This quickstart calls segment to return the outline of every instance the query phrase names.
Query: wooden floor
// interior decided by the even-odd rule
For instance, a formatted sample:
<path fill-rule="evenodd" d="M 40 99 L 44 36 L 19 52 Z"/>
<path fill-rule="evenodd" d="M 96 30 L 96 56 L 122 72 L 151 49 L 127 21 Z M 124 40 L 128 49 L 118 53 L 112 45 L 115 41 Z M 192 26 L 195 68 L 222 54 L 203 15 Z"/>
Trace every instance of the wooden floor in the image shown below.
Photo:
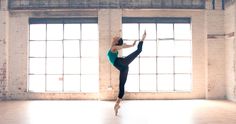
<path fill-rule="evenodd" d="M 111 101 L 0 101 L 0 124 L 236 124 L 236 103 L 225 101 L 194 100 L 149 100 L 151 101 L 143 100 L 139 101 L 135 100 L 133 101 L 123 101 L 118 116 L 114 116 L 113 106 L 115 102 Z"/>

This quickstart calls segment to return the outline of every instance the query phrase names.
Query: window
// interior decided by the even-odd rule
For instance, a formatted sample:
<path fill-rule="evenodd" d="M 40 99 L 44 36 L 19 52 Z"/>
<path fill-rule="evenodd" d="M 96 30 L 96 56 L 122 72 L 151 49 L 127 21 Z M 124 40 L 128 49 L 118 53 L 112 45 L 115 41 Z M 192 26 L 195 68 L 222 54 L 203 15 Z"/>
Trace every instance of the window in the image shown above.
<path fill-rule="evenodd" d="M 126 90 L 129 92 L 188 92 L 192 90 L 192 43 L 191 28 L 190 19 L 180 18 L 132 18 L 124 17 L 122 27 L 123 37 L 124 41 L 128 44 L 132 44 L 135 39 L 141 39 L 142 35 L 145 29 L 147 32 L 147 36 L 144 42 L 142 51 L 138 58 L 137 58 L 130 64 L 129 69 L 129 73 L 128 78 L 126 84 Z M 126 56 L 137 49 L 137 46 L 127 49 L 123 49 L 123 56 Z"/>
<path fill-rule="evenodd" d="M 28 62 L 29 60 L 28 85 L 28 90 L 32 92 L 98 92 L 99 79 L 98 75 L 99 71 L 98 58 L 99 53 L 98 32 L 98 26 L 96 18 L 90 18 L 84 19 L 30 19 L 29 51 L 29 55 Z"/>

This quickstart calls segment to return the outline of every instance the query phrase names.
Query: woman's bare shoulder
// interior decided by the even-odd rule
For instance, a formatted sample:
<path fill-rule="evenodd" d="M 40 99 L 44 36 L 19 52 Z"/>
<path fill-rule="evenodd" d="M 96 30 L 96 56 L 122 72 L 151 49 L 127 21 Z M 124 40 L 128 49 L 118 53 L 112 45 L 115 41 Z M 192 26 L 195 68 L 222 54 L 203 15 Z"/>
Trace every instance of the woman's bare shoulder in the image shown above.
<path fill-rule="evenodd" d="M 110 48 L 111 52 L 115 53 L 116 51 L 117 53 L 116 45 L 115 45 Z"/>

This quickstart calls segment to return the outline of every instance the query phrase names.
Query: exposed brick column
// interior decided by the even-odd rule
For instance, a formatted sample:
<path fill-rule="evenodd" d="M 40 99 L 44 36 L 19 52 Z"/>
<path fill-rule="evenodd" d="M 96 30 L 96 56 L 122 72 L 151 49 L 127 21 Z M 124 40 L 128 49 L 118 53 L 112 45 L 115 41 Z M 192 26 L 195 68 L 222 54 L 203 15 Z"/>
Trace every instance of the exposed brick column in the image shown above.
<path fill-rule="evenodd" d="M 206 94 L 206 98 L 209 99 L 224 99 L 226 94 L 225 89 L 225 61 L 224 57 L 225 51 L 225 41 L 224 20 L 224 12 L 222 9 L 222 5 L 221 1 L 217 0 L 216 0 L 214 4 L 209 0 L 207 1 L 206 2 L 206 29 L 207 43 L 206 48 L 207 56 L 206 60 L 207 65 L 207 69 Z"/>
<path fill-rule="evenodd" d="M 7 53 L 8 49 L 8 16 L 9 16 L 8 13 L 7 4 L 7 0 L 1 0 L 0 19 L 0 52 L 0 100 L 2 100 L 6 98 L 7 93 L 7 89 L 8 69 L 7 70 L 8 64 L 8 51 Z"/>

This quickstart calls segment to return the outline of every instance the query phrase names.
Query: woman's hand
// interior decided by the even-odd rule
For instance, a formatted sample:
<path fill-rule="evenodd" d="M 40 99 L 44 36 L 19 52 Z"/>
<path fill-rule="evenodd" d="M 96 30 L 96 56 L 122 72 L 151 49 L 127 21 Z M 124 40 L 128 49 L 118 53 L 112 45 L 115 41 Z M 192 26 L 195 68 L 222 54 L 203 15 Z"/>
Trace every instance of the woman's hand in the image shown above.
<path fill-rule="evenodd" d="M 136 46 L 135 45 L 137 41 L 136 39 L 132 45 L 132 46 Z"/>
<path fill-rule="evenodd" d="M 144 41 L 146 37 L 146 30 L 145 30 L 143 35 L 141 41 Z"/>

